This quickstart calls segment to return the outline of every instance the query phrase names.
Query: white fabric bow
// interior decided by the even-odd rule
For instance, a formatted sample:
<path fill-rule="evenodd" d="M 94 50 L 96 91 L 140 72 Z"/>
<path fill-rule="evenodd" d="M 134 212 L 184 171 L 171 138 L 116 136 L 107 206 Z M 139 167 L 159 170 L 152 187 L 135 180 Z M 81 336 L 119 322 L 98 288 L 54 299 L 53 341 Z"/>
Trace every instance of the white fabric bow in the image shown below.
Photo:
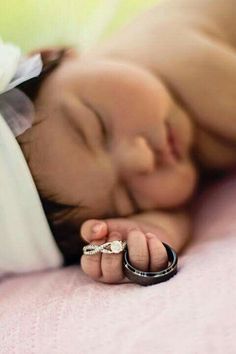
<path fill-rule="evenodd" d="M 40 54 L 37 54 L 30 57 L 26 57 L 22 56 L 20 48 L 14 45 L 6 43 L 5 45 L 0 38 L 0 112 L 11 129 L 14 135 L 17 136 L 21 134 L 32 126 L 34 117 L 34 106 L 28 97 L 22 92 L 14 88 L 20 84 L 40 75 L 43 65 Z"/>
<path fill-rule="evenodd" d="M 17 135 L 32 124 L 31 117 L 26 114 L 30 106 L 30 101 L 20 90 L 13 88 L 17 85 L 38 75 L 42 69 L 41 57 L 37 55 L 28 59 L 21 56 L 20 49 L 12 45 L 0 42 L 0 276 L 11 273 L 18 273 L 41 270 L 58 267 L 63 264 L 63 257 L 56 244 L 50 229 L 40 201 L 38 193 L 23 154 L 13 134 Z"/>
<path fill-rule="evenodd" d="M 43 66 L 40 53 L 29 57 L 24 57 L 21 52 L 20 48 L 14 45 L 7 43 L 3 43 L 0 37 L 0 94 L 1 94 L 32 78 L 39 76 L 42 70 Z"/>

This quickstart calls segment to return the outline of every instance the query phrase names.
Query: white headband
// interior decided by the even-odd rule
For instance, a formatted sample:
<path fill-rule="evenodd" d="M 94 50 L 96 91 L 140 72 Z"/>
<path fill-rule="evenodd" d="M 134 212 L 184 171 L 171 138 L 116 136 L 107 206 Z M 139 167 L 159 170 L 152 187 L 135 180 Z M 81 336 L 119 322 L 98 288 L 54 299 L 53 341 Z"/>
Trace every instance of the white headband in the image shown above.
<path fill-rule="evenodd" d="M 29 98 L 22 92 L 14 88 L 20 84 L 40 75 L 43 66 L 40 53 L 27 58 L 21 55 L 21 52 L 19 48 L 11 44 L 5 44 L 0 40 L 0 112 L 16 137 L 32 126 L 34 111 L 33 105 Z"/>
<path fill-rule="evenodd" d="M 18 273 L 41 270 L 58 267 L 63 264 L 63 257 L 56 244 L 46 219 L 40 200 L 39 196 L 23 154 L 14 136 L 27 129 L 32 125 L 32 116 L 25 117 L 23 113 L 11 117 L 11 111 L 13 115 L 17 112 L 17 107 L 13 107 L 12 103 L 17 101 L 18 105 L 24 97 L 18 91 L 14 92 L 14 87 L 23 82 L 39 75 L 42 69 L 42 63 L 39 55 L 35 56 L 30 59 L 26 59 L 21 56 L 19 48 L 8 44 L 4 44 L 0 39 L 0 104 L 0 145 L 0 184 L 1 188 L 0 199 L 0 275 L 8 273 Z M 14 124 L 16 118 L 23 119 L 20 123 Z M 27 101 L 27 108 L 30 101 Z M 5 108 L 1 112 L 1 107 Z"/>

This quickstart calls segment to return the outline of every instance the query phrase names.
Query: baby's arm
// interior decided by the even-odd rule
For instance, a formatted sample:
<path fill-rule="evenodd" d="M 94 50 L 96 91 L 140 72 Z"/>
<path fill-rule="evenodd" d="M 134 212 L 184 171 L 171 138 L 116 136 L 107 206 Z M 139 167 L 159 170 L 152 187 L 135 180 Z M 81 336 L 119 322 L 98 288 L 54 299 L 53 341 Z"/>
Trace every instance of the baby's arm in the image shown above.
<path fill-rule="evenodd" d="M 131 216 L 128 218 L 123 218 L 100 220 L 88 220 L 82 225 L 81 232 L 82 237 L 86 242 L 98 245 L 109 241 L 120 240 L 126 240 L 128 248 L 130 261 L 133 266 L 144 271 L 157 271 L 166 267 L 167 263 L 167 255 L 165 249 L 160 240 L 168 244 L 179 254 L 188 241 L 191 234 L 191 226 L 190 217 L 186 210 L 176 211 L 177 212 L 157 211 L 147 212 Z M 108 283 L 120 283 L 124 282 L 124 277 L 122 263 L 123 254 L 103 254 L 99 253 L 94 255 L 83 255 L 81 259 L 81 267 L 85 273 L 95 280 Z M 93 232 L 93 229 L 96 224 L 98 231 Z"/>

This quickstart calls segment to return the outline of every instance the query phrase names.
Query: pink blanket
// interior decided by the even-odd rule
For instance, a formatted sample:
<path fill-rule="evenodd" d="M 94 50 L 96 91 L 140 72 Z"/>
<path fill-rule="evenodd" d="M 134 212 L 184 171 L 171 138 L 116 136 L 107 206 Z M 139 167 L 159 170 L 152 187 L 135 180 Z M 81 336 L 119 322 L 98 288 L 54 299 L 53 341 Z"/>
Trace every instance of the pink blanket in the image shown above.
<path fill-rule="evenodd" d="M 7 354 L 68 354 L 112 353 L 133 354 L 153 353 L 168 354 L 236 354 L 236 347 L 234 336 L 236 325 L 236 312 L 235 308 L 236 290 L 236 174 L 210 189 L 199 201 L 201 208 L 196 215 L 194 241 L 180 258 L 178 275 L 167 282 L 149 287 L 142 287 L 134 284 L 116 285 L 108 285 L 97 283 L 87 278 L 77 266 L 55 271 L 3 279 L 0 284 L 0 354 Z"/>

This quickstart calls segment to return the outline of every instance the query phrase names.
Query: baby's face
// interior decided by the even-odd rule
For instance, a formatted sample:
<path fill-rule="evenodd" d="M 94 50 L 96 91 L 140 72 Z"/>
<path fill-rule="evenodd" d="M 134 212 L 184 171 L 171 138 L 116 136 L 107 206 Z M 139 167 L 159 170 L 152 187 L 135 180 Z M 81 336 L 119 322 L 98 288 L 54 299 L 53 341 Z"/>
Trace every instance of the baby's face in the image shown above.
<path fill-rule="evenodd" d="M 64 60 L 59 67 L 46 78 L 42 85 L 36 103 L 36 117 L 34 126 L 21 137 L 20 141 L 40 193 L 43 197 L 69 207 L 64 216 L 81 220 L 98 217 L 121 216 L 152 209 L 171 208 L 182 204 L 191 196 L 196 182 L 196 170 L 191 159 L 191 146 L 193 142 L 193 126 L 188 116 L 174 104 L 167 91 L 160 81 L 147 72 L 129 64 L 99 59 L 88 61 L 71 52 Z M 174 134 L 174 149 L 171 143 L 171 134 Z"/>

